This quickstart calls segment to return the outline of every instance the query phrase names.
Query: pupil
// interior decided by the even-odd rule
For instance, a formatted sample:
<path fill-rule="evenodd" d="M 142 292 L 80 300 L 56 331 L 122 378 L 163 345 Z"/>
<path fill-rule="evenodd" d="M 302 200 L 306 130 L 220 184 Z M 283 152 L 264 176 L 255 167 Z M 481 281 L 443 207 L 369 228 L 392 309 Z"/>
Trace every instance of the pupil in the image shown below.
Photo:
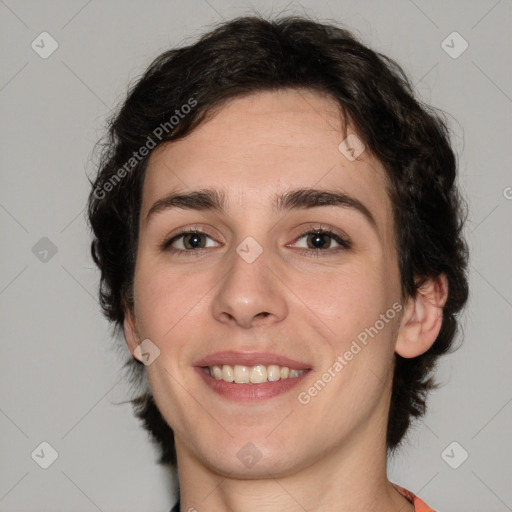
<path fill-rule="evenodd" d="M 318 233 L 313 235 L 312 236 L 312 242 L 315 248 L 319 248 L 325 245 L 325 235 L 323 234 Z"/>
<path fill-rule="evenodd" d="M 200 247 L 201 245 L 201 239 L 199 235 L 197 234 L 193 234 L 189 236 L 188 241 L 189 245 L 190 245 L 194 248 Z"/>

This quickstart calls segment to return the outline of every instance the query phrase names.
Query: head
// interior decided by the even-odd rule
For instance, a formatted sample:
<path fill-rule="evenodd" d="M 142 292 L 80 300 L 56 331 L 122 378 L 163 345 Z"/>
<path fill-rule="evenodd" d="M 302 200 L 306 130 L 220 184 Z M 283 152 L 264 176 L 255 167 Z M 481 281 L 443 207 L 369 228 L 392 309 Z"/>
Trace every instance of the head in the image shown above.
<path fill-rule="evenodd" d="M 148 367 L 134 356 L 127 361 L 136 382 L 149 384 L 133 402 L 136 413 L 161 448 L 161 463 L 175 463 L 174 433 L 182 448 L 230 472 L 230 463 L 216 448 L 230 446 L 234 453 L 251 440 L 279 471 L 310 462 L 340 443 L 359 437 L 367 424 L 378 425 L 388 451 L 398 448 L 413 420 L 425 414 L 427 393 L 435 386 L 433 371 L 440 356 L 450 351 L 457 332 L 457 316 L 467 300 L 467 248 L 462 236 L 463 212 L 456 181 L 456 162 L 445 125 L 439 114 L 416 99 L 410 84 L 398 64 L 361 44 L 346 30 L 297 17 L 271 21 L 248 16 L 225 23 L 192 45 L 162 53 L 134 86 L 112 122 L 99 171 L 89 199 L 89 219 L 93 232 L 92 255 L 101 272 L 100 301 L 106 317 L 122 332 L 133 356 L 141 341 L 149 339 L 161 353 Z M 293 393 L 295 400 L 276 397 L 250 409 L 242 403 L 233 408 L 222 402 L 210 409 L 195 367 L 211 352 L 228 350 L 273 352 L 306 364 L 309 374 Z M 299 443 L 304 447 L 303 460 L 291 460 L 282 454 Z"/>

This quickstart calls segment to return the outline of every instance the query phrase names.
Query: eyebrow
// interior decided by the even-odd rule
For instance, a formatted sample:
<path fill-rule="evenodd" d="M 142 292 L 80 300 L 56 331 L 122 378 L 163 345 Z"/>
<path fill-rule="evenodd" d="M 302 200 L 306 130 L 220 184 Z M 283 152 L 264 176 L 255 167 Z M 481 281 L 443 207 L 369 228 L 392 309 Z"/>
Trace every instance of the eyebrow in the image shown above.
<path fill-rule="evenodd" d="M 277 213 L 294 210 L 299 210 L 319 207 L 334 206 L 351 209 L 363 215 L 373 228 L 377 230 L 377 223 L 370 210 L 358 199 L 341 191 L 326 190 L 309 188 L 300 188 L 275 195 L 273 203 L 273 208 Z M 151 207 L 146 217 L 146 223 L 156 214 L 174 208 L 202 211 L 211 211 L 222 213 L 227 210 L 227 201 L 224 192 L 214 189 L 201 189 L 186 193 L 174 192 L 156 201 Z"/>

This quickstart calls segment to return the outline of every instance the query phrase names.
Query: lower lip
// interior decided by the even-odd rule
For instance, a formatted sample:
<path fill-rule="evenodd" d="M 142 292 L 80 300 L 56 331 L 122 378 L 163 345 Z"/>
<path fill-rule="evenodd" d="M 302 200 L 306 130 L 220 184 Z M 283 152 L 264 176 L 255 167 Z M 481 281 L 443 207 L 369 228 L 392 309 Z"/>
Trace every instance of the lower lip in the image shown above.
<path fill-rule="evenodd" d="M 216 379 L 208 374 L 200 367 L 196 367 L 196 370 L 207 385 L 211 389 L 218 394 L 234 401 L 245 402 L 261 401 L 286 393 L 299 384 L 306 376 L 309 372 L 309 370 L 304 371 L 300 376 L 276 381 L 257 384 L 238 384 Z"/>

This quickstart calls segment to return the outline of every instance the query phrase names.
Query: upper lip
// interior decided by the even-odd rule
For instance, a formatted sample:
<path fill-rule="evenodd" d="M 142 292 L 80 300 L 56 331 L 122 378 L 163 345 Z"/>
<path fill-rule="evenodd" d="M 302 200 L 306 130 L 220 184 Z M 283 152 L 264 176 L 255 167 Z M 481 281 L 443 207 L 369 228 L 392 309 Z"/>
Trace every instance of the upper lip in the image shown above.
<path fill-rule="evenodd" d="M 268 366 L 274 364 L 280 366 L 285 366 L 291 369 L 302 370 L 307 370 L 311 368 L 309 364 L 291 359 L 285 356 L 271 353 L 251 352 L 244 352 L 228 350 L 213 353 L 195 362 L 194 366 L 200 367 L 229 365 L 233 366 L 236 365 L 250 366 L 263 365 Z"/>

